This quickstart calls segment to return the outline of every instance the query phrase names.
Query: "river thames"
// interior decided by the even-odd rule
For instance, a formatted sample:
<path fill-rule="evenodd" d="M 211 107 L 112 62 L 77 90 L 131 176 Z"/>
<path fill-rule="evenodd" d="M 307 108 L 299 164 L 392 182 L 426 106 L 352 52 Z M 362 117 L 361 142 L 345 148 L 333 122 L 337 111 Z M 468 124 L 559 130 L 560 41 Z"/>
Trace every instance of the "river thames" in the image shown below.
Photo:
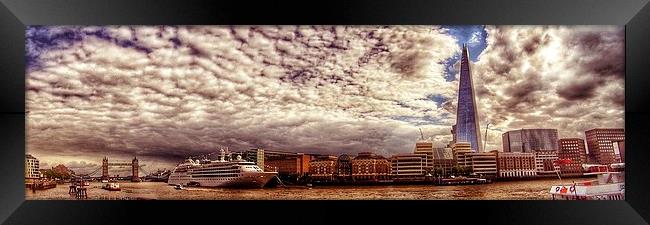
<path fill-rule="evenodd" d="M 169 200 L 371 200 L 375 199 L 390 200 L 550 200 L 549 188 L 553 185 L 589 180 L 589 178 L 575 178 L 571 179 L 565 179 L 560 182 L 556 179 L 520 181 L 496 182 L 490 184 L 455 186 L 411 185 L 363 186 L 315 186 L 310 188 L 303 186 L 276 187 L 260 189 L 238 189 L 189 187 L 183 190 L 177 190 L 163 182 L 145 182 L 137 183 L 125 182 L 119 183 L 122 189 L 121 191 L 108 191 L 101 188 L 104 183 L 94 182 L 90 183 L 87 192 L 89 200 L 127 200 L 146 199 Z M 69 184 L 59 184 L 56 188 L 45 190 L 39 190 L 34 193 L 26 188 L 26 200 L 76 200 L 68 194 Z"/>

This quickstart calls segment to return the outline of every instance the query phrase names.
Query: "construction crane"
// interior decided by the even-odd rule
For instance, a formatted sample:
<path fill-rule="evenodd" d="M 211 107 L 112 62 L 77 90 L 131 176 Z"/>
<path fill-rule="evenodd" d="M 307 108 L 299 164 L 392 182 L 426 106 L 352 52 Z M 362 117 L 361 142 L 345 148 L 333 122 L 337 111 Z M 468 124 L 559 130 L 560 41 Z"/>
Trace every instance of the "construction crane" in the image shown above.
<path fill-rule="evenodd" d="M 485 152 L 488 151 L 484 148 L 486 148 L 487 136 L 488 128 L 490 124 L 491 123 L 487 123 L 485 134 L 484 141 L 483 151 Z"/>
<path fill-rule="evenodd" d="M 423 133 L 420 127 L 419 130 L 421 134 L 421 140 L 425 140 L 424 139 Z"/>

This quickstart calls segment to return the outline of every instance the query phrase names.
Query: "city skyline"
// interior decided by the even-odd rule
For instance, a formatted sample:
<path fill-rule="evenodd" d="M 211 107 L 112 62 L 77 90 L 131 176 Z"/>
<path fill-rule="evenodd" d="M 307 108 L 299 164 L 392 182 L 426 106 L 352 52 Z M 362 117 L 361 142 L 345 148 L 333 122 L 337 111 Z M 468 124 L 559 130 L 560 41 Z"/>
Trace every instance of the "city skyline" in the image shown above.
<path fill-rule="evenodd" d="M 222 146 L 237 150 L 258 147 L 276 150 L 333 154 L 369 151 L 384 155 L 412 152 L 421 127 L 426 136 L 435 136 L 434 143 L 441 146 L 451 140 L 450 128 L 455 123 L 459 60 L 462 44 L 468 44 L 478 106 L 480 130 L 484 133 L 486 123 L 490 123 L 486 150 L 501 149 L 501 134 L 506 131 L 524 128 L 557 128 L 561 137 L 584 137 L 584 130 L 600 127 L 623 127 L 624 94 L 623 89 L 623 28 L 614 26 L 446 26 L 377 26 L 293 27 L 152 26 L 148 27 L 29 27 L 27 31 L 27 152 L 38 156 L 45 163 L 97 164 L 104 155 L 126 160 L 136 155 L 144 161 L 156 161 L 168 168 L 180 158 L 198 153 L 213 152 Z"/>

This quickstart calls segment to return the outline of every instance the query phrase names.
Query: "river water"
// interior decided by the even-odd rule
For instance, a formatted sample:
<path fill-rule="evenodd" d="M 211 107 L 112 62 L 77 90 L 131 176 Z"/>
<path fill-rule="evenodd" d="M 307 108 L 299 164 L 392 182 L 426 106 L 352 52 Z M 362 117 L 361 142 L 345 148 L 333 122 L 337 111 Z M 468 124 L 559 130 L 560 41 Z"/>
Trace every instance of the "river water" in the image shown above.
<path fill-rule="evenodd" d="M 305 200 L 391 199 L 395 200 L 400 199 L 427 200 L 431 199 L 448 200 L 541 200 L 552 199 L 548 192 L 551 186 L 561 183 L 557 180 L 532 180 L 524 181 L 495 182 L 490 184 L 457 186 L 409 185 L 373 186 L 317 186 L 310 188 L 302 186 L 278 187 L 259 189 L 198 188 L 189 187 L 183 190 L 177 190 L 163 182 L 146 182 L 136 183 L 126 182 L 120 183 L 122 191 L 109 191 L 101 189 L 102 183 L 96 182 L 90 183 L 87 192 L 89 200 L 124 200 L 147 199 L 172 200 Z M 56 188 L 36 191 L 36 193 L 26 189 L 26 200 L 45 200 L 49 199 L 64 200 L 75 200 L 68 194 L 69 184 L 59 184 Z M 590 178 L 575 178 L 562 181 L 566 183 L 588 180 Z"/>

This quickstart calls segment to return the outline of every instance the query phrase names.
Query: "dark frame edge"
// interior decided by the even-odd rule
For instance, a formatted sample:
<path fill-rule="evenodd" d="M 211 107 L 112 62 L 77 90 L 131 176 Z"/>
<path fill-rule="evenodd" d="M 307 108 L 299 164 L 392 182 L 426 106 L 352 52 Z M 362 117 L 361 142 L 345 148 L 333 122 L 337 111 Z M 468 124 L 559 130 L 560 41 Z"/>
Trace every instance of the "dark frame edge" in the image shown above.
<path fill-rule="evenodd" d="M 625 104 L 626 108 L 625 119 L 626 139 L 630 140 L 629 142 L 630 148 L 639 151 L 626 151 L 626 162 L 627 170 L 634 171 L 650 171 L 650 164 L 638 162 L 641 160 L 650 158 L 650 154 L 643 149 L 650 145 L 650 141 L 645 135 L 649 133 L 648 127 L 650 126 L 650 112 L 644 108 L 650 99 L 650 95 L 644 85 L 650 84 L 650 79 L 647 75 L 650 71 L 647 65 L 650 65 L 650 61 L 648 57 L 638 57 L 650 55 L 650 49 L 647 45 L 650 38 L 650 3 L 647 2 L 625 25 L 625 39 L 626 43 L 625 50 L 626 73 L 625 92 Z M 626 203 L 647 221 L 650 221 L 650 195 L 645 187 L 650 186 L 650 181 L 639 176 L 632 176 L 628 173 L 626 176 L 626 195 L 635 196 L 634 198 L 626 198 Z M 636 163 L 630 163 L 631 159 L 635 159 Z"/>
<path fill-rule="evenodd" d="M 25 202 L 24 183 L 24 171 L 15 168 L 24 168 L 25 135 L 24 131 L 25 127 L 24 120 L 25 116 L 24 111 L 24 80 L 17 80 L 9 74 L 19 71 L 24 71 L 24 57 L 15 58 L 16 55 L 24 55 L 24 46 L 15 45 L 15 43 L 24 43 L 24 25 L 18 18 L 4 3 L 0 3 L 0 33 L 3 39 L 0 43 L 0 48 L 5 54 L 0 54 L 0 83 L 9 90 L 2 90 L 0 98 L 0 139 L 3 147 L 0 153 L 2 160 L 0 164 L 0 170 L 4 178 L 2 183 L 5 188 L 0 193 L 0 223 L 2 223 Z"/>
<path fill-rule="evenodd" d="M 19 102 L 19 107 L 12 110 L 4 109 L 8 105 L 13 105 L 12 98 L 6 100 L 1 96 L 0 123 L 4 125 L 0 130 L 2 143 L 6 143 L 4 151 L 0 153 L 2 157 L 17 159 L 17 164 L 0 164 L 0 171 L 16 171 L 11 176 L 17 173 L 22 176 L 22 172 L 14 169 L 22 167 L 22 153 L 18 154 L 21 158 L 16 158 L 6 151 L 25 151 L 24 135 L 25 127 L 24 121 L 25 115 L 24 102 Z M 644 89 L 642 85 L 650 82 L 636 82 L 640 81 L 650 81 L 650 79 L 640 75 L 649 74 L 648 69 L 642 67 L 650 64 L 646 58 L 635 61 L 638 68 L 631 68 L 626 64 L 627 75 L 634 73 L 640 76 L 633 76 L 634 83 L 626 82 L 626 129 L 630 135 L 631 130 L 635 130 L 634 124 L 628 124 L 627 118 L 635 118 L 632 120 L 641 120 L 641 125 L 650 125 L 649 120 L 644 118 L 650 116 L 649 112 L 644 111 L 640 108 L 627 108 L 628 104 L 638 106 L 642 106 L 650 96 L 640 94 Z M 20 190 L 19 200 L 15 201 L 16 193 L 5 191 L 0 192 L 0 203 L 0 223 L 4 222 L 15 210 L 28 210 L 29 206 L 38 201 L 24 201 L 24 189 Z M 641 217 L 650 222 L 650 211 L 647 204 L 650 200 L 648 193 L 640 193 L 645 190 L 634 189 L 633 186 L 649 187 L 650 182 L 632 178 L 631 192 L 642 198 L 626 200 L 627 204 Z M 25 24 L 5 6 L 3 2 L 0 2 L 0 33 L 5 34 L 13 33 L 16 25 L 20 25 L 22 42 L 24 42 L 24 30 Z M 650 14 L 650 5 L 647 1 L 644 5 L 631 19 L 626 25 L 626 42 L 628 37 L 634 38 L 634 32 L 627 28 L 643 29 L 647 28 Z M 0 70 L 0 82 L 6 84 L 2 87 L 8 87 L 7 82 L 12 82 L 5 74 L 5 65 L 24 68 L 24 58 L 13 59 L 9 58 L 2 58 Z M 13 41 L 0 42 L 0 49 L 7 52 L 19 49 L 24 54 L 24 46 L 9 46 Z M 650 146 L 650 142 L 639 135 L 636 144 L 630 143 L 636 146 Z M 632 169 L 643 169 L 641 171 L 650 171 L 650 166 L 646 165 L 633 165 Z M 642 159 L 648 159 L 648 154 L 644 153 L 637 155 L 637 153 L 630 153 L 635 157 Z M 635 51 L 626 45 L 626 60 L 632 60 L 628 55 L 636 55 L 627 50 Z M 650 39 L 648 35 L 640 31 L 640 37 L 645 37 L 645 41 Z M 24 79 L 21 85 L 17 85 L 24 94 Z M 644 53 L 648 53 L 647 49 L 637 48 Z M 643 132 L 648 133 L 647 128 L 639 128 Z M 630 45 L 640 47 L 643 43 L 638 41 L 637 45 Z M 6 93 L 15 93 L 10 90 L 2 90 Z M 15 185 L 12 183 L 2 183 L 8 186 Z M 630 94 L 639 95 L 632 98 Z M 21 176 L 16 180 L 23 181 Z M 20 188 L 24 185 L 21 181 Z M 628 129 L 629 125 L 633 129 Z M 20 108 L 24 110 L 15 110 Z M 5 162 L 10 160 L 2 160 Z"/>

